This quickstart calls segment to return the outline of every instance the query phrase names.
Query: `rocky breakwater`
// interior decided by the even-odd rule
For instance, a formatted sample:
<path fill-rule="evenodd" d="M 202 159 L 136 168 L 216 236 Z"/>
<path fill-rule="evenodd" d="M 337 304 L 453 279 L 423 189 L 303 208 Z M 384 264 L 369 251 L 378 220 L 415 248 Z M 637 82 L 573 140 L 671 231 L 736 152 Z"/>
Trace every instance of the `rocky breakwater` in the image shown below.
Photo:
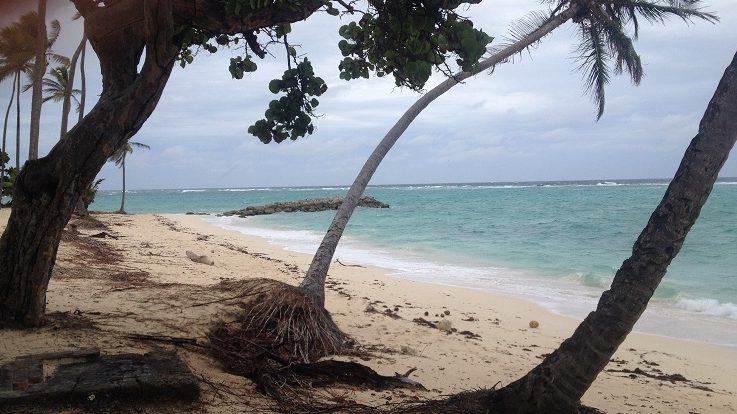
<path fill-rule="evenodd" d="M 256 206 L 249 206 L 244 209 L 230 211 L 222 213 L 223 216 L 233 216 L 246 217 L 250 216 L 272 214 L 282 212 L 313 212 L 329 210 L 337 210 L 343 201 L 344 197 L 330 197 L 328 198 L 310 199 L 285 202 L 279 202 L 266 205 Z M 372 197 L 367 196 L 360 198 L 358 207 L 379 208 L 389 208 L 389 205 L 381 202 Z"/>

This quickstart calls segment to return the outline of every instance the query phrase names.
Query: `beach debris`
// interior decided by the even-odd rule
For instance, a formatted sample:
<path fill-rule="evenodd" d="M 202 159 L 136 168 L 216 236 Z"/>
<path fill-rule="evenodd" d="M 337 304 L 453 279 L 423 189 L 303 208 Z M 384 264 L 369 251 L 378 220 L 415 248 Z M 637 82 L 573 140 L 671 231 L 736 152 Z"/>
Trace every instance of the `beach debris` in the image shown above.
<path fill-rule="evenodd" d="M 198 263 L 209 265 L 214 265 L 214 260 L 212 260 L 209 256 L 205 255 L 199 255 L 191 251 L 187 250 L 186 253 L 187 257 L 192 261 Z"/>
<path fill-rule="evenodd" d="M 413 322 L 419 325 L 435 329 L 437 329 L 437 327 L 434 323 L 427 320 L 423 318 L 415 318 L 414 317 Z"/>
<path fill-rule="evenodd" d="M 199 383 L 187 366 L 175 353 L 156 351 L 145 354 L 126 354 L 101 356 L 98 349 L 85 349 L 23 356 L 0 366 L 0 406 L 5 407 L 26 404 L 35 406 L 39 404 L 49 404 L 54 402 L 73 403 L 88 403 L 93 399 L 111 400 L 120 398 L 142 400 L 160 400 L 167 397 L 180 401 L 192 401 L 199 398 Z"/>
<path fill-rule="evenodd" d="M 342 263 L 339 259 L 334 260 L 339 264 L 346 267 L 352 267 L 365 268 L 365 266 L 357 264 L 346 264 Z"/>
<path fill-rule="evenodd" d="M 414 349 L 409 346 L 405 345 L 401 345 L 400 350 L 401 353 L 405 355 L 416 356 L 419 354 L 417 350 Z"/>
<path fill-rule="evenodd" d="M 442 320 L 436 323 L 436 327 L 440 330 L 447 333 L 451 333 L 453 330 L 452 323 L 450 320 L 446 319 L 442 319 Z"/>
<path fill-rule="evenodd" d="M 535 320 L 531 320 L 529 323 L 529 327 L 533 329 L 539 328 L 540 324 L 539 322 Z"/>
<path fill-rule="evenodd" d="M 118 238 L 118 236 L 113 235 L 107 232 L 103 231 L 103 232 L 96 233 L 91 235 L 89 235 L 89 237 L 98 238 L 109 238 L 117 240 Z"/>
<path fill-rule="evenodd" d="M 343 201 L 344 197 L 329 197 L 327 198 L 310 199 L 286 202 L 279 202 L 266 205 L 254 206 L 249 206 L 244 209 L 230 211 L 222 213 L 223 216 L 238 216 L 243 218 L 249 216 L 273 214 L 280 212 L 314 212 L 330 210 L 337 210 Z M 389 205 L 381 202 L 372 197 L 364 196 L 359 201 L 358 206 L 372 208 L 389 208 Z"/>
<path fill-rule="evenodd" d="M 125 336 L 128 338 L 137 340 L 152 341 L 158 342 L 171 343 L 177 345 L 198 345 L 196 338 L 175 337 L 163 335 L 134 334 L 130 334 Z"/>
<path fill-rule="evenodd" d="M 450 311 L 446 309 L 446 310 L 443 311 L 443 314 L 447 316 L 450 315 L 451 312 Z"/>

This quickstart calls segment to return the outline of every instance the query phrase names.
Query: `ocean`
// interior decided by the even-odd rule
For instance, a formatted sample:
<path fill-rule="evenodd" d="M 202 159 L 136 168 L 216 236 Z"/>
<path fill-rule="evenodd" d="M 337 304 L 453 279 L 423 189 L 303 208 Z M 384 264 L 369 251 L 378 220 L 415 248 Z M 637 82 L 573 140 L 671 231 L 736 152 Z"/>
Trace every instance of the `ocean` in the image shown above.
<path fill-rule="evenodd" d="M 560 314 L 581 318 L 593 310 L 602 291 L 606 289 L 619 265 L 629 256 L 633 243 L 664 193 L 669 180 L 613 180 L 599 181 L 447 184 L 370 186 L 365 193 L 391 205 L 390 209 L 358 209 L 349 223 L 335 259 L 383 267 L 396 277 L 493 291 L 523 297 Z M 635 330 L 655 334 L 737 347 L 737 179 L 720 179 L 696 223 Z M 289 250 L 313 254 L 335 213 L 331 211 L 312 213 L 285 213 L 247 218 L 215 217 L 215 213 L 278 201 L 343 195 L 348 187 L 299 187 L 291 188 L 247 188 L 127 191 L 126 210 L 130 213 L 174 213 L 197 212 L 214 213 L 202 219 L 218 226 L 265 238 Z M 100 191 L 91 210 L 114 211 L 120 206 L 120 191 Z"/>

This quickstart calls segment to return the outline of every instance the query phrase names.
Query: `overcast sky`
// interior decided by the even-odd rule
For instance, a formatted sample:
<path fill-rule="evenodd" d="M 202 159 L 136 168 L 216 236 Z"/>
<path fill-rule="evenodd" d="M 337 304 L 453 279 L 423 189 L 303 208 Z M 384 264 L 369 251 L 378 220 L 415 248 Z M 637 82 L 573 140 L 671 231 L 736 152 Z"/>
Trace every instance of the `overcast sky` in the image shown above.
<path fill-rule="evenodd" d="M 582 73 L 577 72 L 573 51 L 577 37 L 572 24 L 559 29 L 528 54 L 516 58 L 514 63 L 499 66 L 493 74 L 482 74 L 453 89 L 426 109 L 405 133 L 375 175 L 372 184 L 562 180 L 637 178 L 668 178 L 673 175 L 723 71 L 737 51 L 737 10 L 733 0 L 710 0 L 703 4 L 722 19 L 720 23 L 669 21 L 666 26 L 643 25 L 636 47 L 642 58 L 646 74 L 640 86 L 633 86 L 626 77 L 615 77 L 608 87 L 605 116 L 596 123 L 596 107 L 583 91 Z M 151 145 L 151 150 L 136 150 L 127 163 L 128 189 L 336 185 L 349 184 L 376 144 L 419 95 L 393 86 L 389 78 L 345 82 L 338 78 L 337 28 L 346 22 L 323 14 L 294 25 L 290 41 L 300 44 L 330 88 L 320 100 L 315 134 L 299 141 L 265 145 L 246 132 L 247 127 L 261 117 L 272 97 L 267 88 L 269 79 L 280 77 L 285 65 L 283 54 L 275 50 L 276 57 L 260 61 L 258 72 L 234 81 L 228 72 L 229 50 L 210 55 L 203 51 L 187 69 L 176 67 L 154 114 L 133 140 Z M 463 12 L 489 34 L 502 38 L 510 22 L 541 6 L 538 0 L 487 0 Z M 49 18 L 59 18 L 63 30 L 54 51 L 70 56 L 81 36 L 81 22 L 71 20 L 75 8 L 66 0 L 49 0 Z M 50 103 L 43 106 L 40 154 L 46 154 L 57 140 L 62 105 Z M 88 111 L 101 91 L 101 79 L 94 53 L 88 53 Z M 31 91 L 22 98 L 22 157 L 26 157 Z M 101 171 L 105 189 L 120 188 L 120 170 L 110 163 Z M 0 0 L 0 26 L 16 18 L 20 9 L 1 6 L 9 0 Z M 0 83 L 0 107 L 4 110 L 10 97 L 11 80 Z M 737 161 L 734 156 L 722 170 L 722 177 L 737 177 Z M 11 115 L 8 140 L 14 143 L 15 117 Z M 428 87 L 442 81 L 442 75 L 435 74 Z M 32 7 L 32 1 L 22 0 L 21 7 Z"/>

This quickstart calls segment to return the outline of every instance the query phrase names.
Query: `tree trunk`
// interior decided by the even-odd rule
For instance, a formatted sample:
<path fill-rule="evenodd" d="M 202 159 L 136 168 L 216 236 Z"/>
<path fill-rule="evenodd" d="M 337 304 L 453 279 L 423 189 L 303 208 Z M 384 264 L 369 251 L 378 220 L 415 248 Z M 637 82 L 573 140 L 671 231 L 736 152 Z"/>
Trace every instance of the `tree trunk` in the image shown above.
<path fill-rule="evenodd" d="M 34 160 L 38 158 L 38 150 L 40 131 L 40 121 L 43 99 L 42 82 L 45 74 L 46 68 L 47 32 L 45 20 L 46 16 L 46 0 L 38 0 L 38 23 L 36 45 L 36 51 L 33 76 L 32 101 L 30 129 L 29 154 L 28 160 Z"/>
<path fill-rule="evenodd" d="M 720 171 L 737 139 L 737 53 L 723 76 L 702 118 L 698 133 L 687 148 L 680 165 L 663 198 L 635 243 L 631 254 L 616 273 L 610 289 L 603 293 L 596 310 L 582 322 L 571 337 L 562 343 L 560 347 L 525 376 L 489 396 L 489 405 L 493 412 L 514 413 L 567 413 L 571 412 L 638 320 L 664 275 L 668 266 L 679 251 L 689 230 L 696 220 L 711 191 Z"/>
<path fill-rule="evenodd" d="M 19 70 L 16 74 L 17 79 L 16 92 L 16 150 L 15 155 L 16 167 L 16 171 L 19 171 L 20 167 L 20 104 L 20 97 L 21 89 L 20 82 L 21 73 Z"/>
<path fill-rule="evenodd" d="M 7 139 L 7 127 L 9 116 L 15 96 L 15 92 L 16 82 L 18 82 L 18 78 L 16 73 L 13 79 L 13 85 L 11 90 L 10 99 L 6 112 L 4 119 L 3 135 L 2 142 L 2 152 L 7 153 L 6 149 Z M 5 172 L 9 163 L 9 160 L 8 163 L 4 164 L 0 172 L 0 209 L 3 206 L 2 201 L 3 196 L 2 195 L 3 187 L 5 179 Z"/>
<path fill-rule="evenodd" d="M 302 290 L 306 293 L 317 303 L 324 307 L 325 295 L 325 282 L 332 259 L 340 239 L 346 226 L 369 182 L 382 160 L 412 122 L 430 103 L 459 83 L 468 78 L 493 67 L 529 47 L 556 28 L 563 24 L 575 14 L 576 6 L 571 6 L 552 18 L 545 24 L 527 36 L 480 62 L 474 71 L 459 73 L 441 83 L 429 91 L 415 102 L 402 116 L 379 143 L 365 163 L 345 197 L 322 241 L 300 286 Z"/>
<path fill-rule="evenodd" d="M 138 130 L 155 108 L 173 67 L 178 49 L 174 39 L 174 27 L 169 2 L 164 0 L 144 2 L 145 11 L 143 19 L 121 30 L 94 37 L 90 34 L 90 40 L 99 57 L 103 76 L 103 92 L 100 99 L 88 115 L 54 146 L 48 156 L 27 162 L 17 179 L 13 194 L 14 204 L 6 229 L 0 240 L 0 268 L 4 270 L 0 278 L 0 322 L 9 325 L 37 326 L 42 323 L 45 306 L 45 295 L 63 229 L 70 217 L 75 203 L 87 185 L 91 182 L 113 152 Z M 137 62 L 145 45 L 146 58 L 141 72 L 137 74 Z M 100 10 L 101 15 L 106 16 L 107 10 Z"/>
<path fill-rule="evenodd" d="M 122 186 L 121 201 L 121 205 L 118 213 L 125 214 L 124 203 L 125 203 L 126 185 L 126 176 L 125 161 L 126 155 L 125 150 L 122 156 L 121 170 L 122 168 Z"/>
<path fill-rule="evenodd" d="M 86 32 L 83 36 L 82 49 L 80 59 L 80 68 L 81 92 L 79 109 L 78 118 L 78 122 L 81 122 L 84 115 L 85 110 L 86 94 L 86 87 L 85 64 L 86 47 L 87 41 L 87 37 Z"/>
<path fill-rule="evenodd" d="M 63 103 L 61 124 L 60 131 L 60 140 L 65 135 L 68 129 L 68 120 L 71 107 L 71 102 L 72 92 L 74 89 L 74 81 L 77 63 L 81 53 L 87 41 L 86 35 L 83 33 L 82 39 L 79 45 L 75 51 L 70 62 L 68 74 L 68 78 L 65 90 Z"/>

